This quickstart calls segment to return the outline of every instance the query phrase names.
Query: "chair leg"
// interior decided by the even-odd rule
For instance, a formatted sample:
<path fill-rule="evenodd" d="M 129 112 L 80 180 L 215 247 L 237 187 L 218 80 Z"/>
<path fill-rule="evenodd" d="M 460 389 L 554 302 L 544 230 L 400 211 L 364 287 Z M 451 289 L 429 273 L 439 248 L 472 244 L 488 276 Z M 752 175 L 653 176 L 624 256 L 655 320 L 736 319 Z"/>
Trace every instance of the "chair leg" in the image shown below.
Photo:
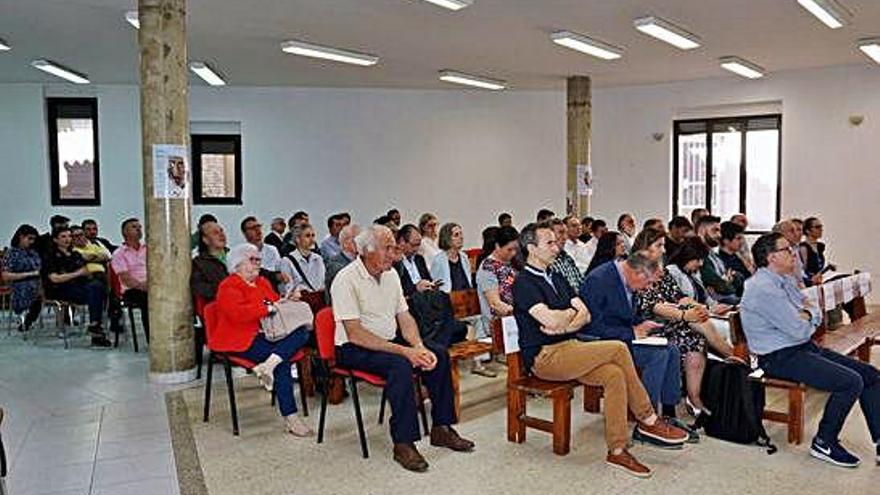
<path fill-rule="evenodd" d="M 273 389 L 270 393 L 270 405 L 274 407 L 276 403 L 276 392 L 274 388 Z"/>
<path fill-rule="evenodd" d="M 135 354 L 139 352 L 139 347 L 138 343 L 137 330 L 132 307 L 128 305 L 127 310 L 130 324 L 132 341 Z"/>
<path fill-rule="evenodd" d="M 307 388 L 305 384 L 305 377 L 304 368 L 302 360 L 296 363 L 298 375 L 298 381 L 300 390 L 300 394 L 304 418 L 309 416 L 309 410 L 307 394 Z M 306 360 L 310 359 L 307 356 L 305 359 Z"/>
<path fill-rule="evenodd" d="M 556 455 L 568 455 L 570 448 L 571 420 L 571 403 L 572 395 L 570 389 L 563 392 L 558 392 L 552 396 L 553 404 L 553 450 Z"/>
<path fill-rule="evenodd" d="M 378 420 L 378 424 L 383 424 L 387 399 L 387 391 L 383 386 L 381 399 L 380 404 L 380 408 Z"/>
<path fill-rule="evenodd" d="M 526 412 L 526 405 L 525 394 L 518 390 L 512 389 L 508 389 L 507 396 L 507 434 L 509 442 L 524 443 L 526 436 L 526 428 L 523 420 Z"/>
<path fill-rule="evenodd" d="M 422 426 L 422 436 L 426 436 L 429 434 L 429 430 L 427 418 L 427 414 L 425 406 L 425 398 L 422 393 L 422 384 L 421 380 L 418 376 L 415 382 L 417 406 L 421 420 Z"/>
<path fill-rule="evenodd" d="M 207 366 L 205 386 L 204 412 L 203 417 L 203 422 L 209 422 L 209 416 L 211 396 L 213 360 L 213 355 L 209 350 L 207 361 Z"/>
<path fill-rule="evenodd" d="M 805 390 L 799 387 L 789 389 L 788 433 L 788 439 L 789 443 L 798 445 L 802 443 L 804 427 L 804 406 Z"/>
<path fill-rule="evenodd" d="M 239 430 L 237 410 L 236 406 L 234 388 L 231 365 L 227 358 L 223 360 L 229 399 L 230 409 L 233 427 L 233 434 L 237 437 L 239 434 Z"/>
<path fill-rule="evenodd" d="M 350 377 L 349 380 L 352 398 L 358 430 L 363 458 L 367 458 L 369 457 L 364 426 L 361 411 L 357 389 L 357 383 L 355 377 Z"/>
<path fill-rule="evenodd" d="M 197 365 L 197 373 L 196 380 L 200 379 L 202 375 L 202 371 L 204 352 L 204 339 L 203 335 L 204 329 L 202 329 L 194 334 L 195 346 L 195 353 Z"/>
<path fill-rule="evenodd" d="M 323 442 L 323 438 L 325 422 L 329 390 L 329 372 L 325 378 L 325 381 L 321 391 L 321 406 L 319 418 L 319 423 L 317 441 L 319 444 Z"/>

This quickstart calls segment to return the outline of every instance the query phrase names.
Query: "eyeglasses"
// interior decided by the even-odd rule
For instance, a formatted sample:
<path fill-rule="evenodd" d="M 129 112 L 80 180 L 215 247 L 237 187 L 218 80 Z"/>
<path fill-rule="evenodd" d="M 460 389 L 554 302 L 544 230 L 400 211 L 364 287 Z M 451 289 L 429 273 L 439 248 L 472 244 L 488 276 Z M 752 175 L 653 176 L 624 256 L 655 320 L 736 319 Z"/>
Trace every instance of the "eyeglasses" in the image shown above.
<path fill-rule="evenodd" d="M 260 264 L 261 262 L 261 257 L 249 257 L 248 260 L 249 261 L 254 264 Z"/>
<path fill-rule="evenodd" d="M 771 253 L 782 252 L 787 252 L 791 254 L 793 254 L 796 252 L 796 248 L 793 246 L 786 246 L 788 247 L 774 249 Z"/>

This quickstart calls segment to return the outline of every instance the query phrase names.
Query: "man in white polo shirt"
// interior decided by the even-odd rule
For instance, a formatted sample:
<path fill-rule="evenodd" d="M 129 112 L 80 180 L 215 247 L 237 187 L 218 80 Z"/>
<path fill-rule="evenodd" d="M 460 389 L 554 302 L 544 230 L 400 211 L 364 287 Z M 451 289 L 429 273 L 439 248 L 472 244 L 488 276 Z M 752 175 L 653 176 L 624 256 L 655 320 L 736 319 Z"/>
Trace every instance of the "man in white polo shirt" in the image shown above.
<path fill-rule="evenodd" d="M 455 420 L 448 353 L 429 350 L 422 341 L 415 321 L 408 311 L 398 275 L 391 269 L 396 245 L 393 233 L 386 227 L 374 224 L 359 234 L 355 240 L 360 257 L 341 270 L 336 277 L 331 288 L 334 315 L 337 323 L 335 337 L 337 362 L 338 366 L 361 370 L 378 375 L 386 380 L 385 392 L 392 411 L 390 422 L 394 459 L 406 469 L 419 472 L 427 470 L 428 464 L 413 444 L 420 438 L 413 372 L 419 372 L 431 398 L 433 426 L 430 435 L 432 445 L 449 448 L 455 451 L 468 452 L 474 449 L 474 443 L 463 438 L 450 426 Z M 401 336 L 396 334 L 399 325 Z"/>

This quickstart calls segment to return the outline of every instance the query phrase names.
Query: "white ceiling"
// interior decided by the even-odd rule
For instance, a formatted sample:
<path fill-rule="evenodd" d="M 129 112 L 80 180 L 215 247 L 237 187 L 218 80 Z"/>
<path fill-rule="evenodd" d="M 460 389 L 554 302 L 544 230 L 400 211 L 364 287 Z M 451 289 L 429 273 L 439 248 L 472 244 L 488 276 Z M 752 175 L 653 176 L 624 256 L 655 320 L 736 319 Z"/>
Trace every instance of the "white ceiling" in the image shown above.
<path fill-rule="evenodd" d="M 840 0 L 856 15 L 853 24 L 837 30 L 830 30 L 791 0 L 476 0 L 473 6 L 454 13 L 419 0 L 189 0 L 189 59 L 207 61 L 224 73 L 231 85 L 424 88 L 449 88 L 437 79 L 437 70 L 448 68 L 506 80 L 513 89 L 556 89 L 564 87 L 564 78 L 570 75 L 592 75 L 597 86 L 629 85 L 728 76 L 717 64 L 717 57 L 735 54 L 773 71 L 829 66 L 872 63 L 855 48 L 857 38 L 880 35 L 880 0 Z M 136 31 L 123 20 L 124 13 L 136 6 L 136 0 L 0 0 L 0 36 L 13 45 L 13 50 L 0 53 L 0 82 L 59 81 L 29 67 L 29 60 L 45 57 L 87 74 L 95 84 L 138 83 Z M 380 55 L 378 66 L 363 68 L 287 55 L 280 51 L 280 41 L 292 38 Z M 685 53 L 638 32 L 632 26 L 632 19 L 649 14 L 665 17 L 702 37 L 705 46 Z M 550 43 L 548 33 L 561 29 L 576 31 L 627 49 L 622 60 L 603 62 Z"/>

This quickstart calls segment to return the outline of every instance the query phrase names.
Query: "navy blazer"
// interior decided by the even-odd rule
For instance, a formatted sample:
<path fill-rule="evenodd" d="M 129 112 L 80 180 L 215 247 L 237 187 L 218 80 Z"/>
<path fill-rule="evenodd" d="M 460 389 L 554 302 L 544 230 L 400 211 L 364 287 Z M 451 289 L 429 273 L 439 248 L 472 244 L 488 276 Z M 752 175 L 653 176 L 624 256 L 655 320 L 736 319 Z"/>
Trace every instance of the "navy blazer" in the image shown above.
<path fill-rule="evenodd" d="M 642 321 L 628 299 L 625 287 L 616 267 L 616 261 L 605 263 L 588 274 L 581 287 L 579 295 L 589 309 L 591 316 L 591 322 L 580 331 L 583 337 L 605 340 L 621 340 L 629 346 L 634 338 L 633 327 Z"/>
<path fill-rule="evenodd" d="M 393 267 L 397 272 L 400 278 L 403 292 L 405 297 L 410 298 L 416 291 L 416 287 L 402 261 L 394 263 Z M 422 280 L 432 281 L 432 278 L 426 262 L 423 256 L 419 254 L 416 254 L 412 257 L 414 262 Z"/>

